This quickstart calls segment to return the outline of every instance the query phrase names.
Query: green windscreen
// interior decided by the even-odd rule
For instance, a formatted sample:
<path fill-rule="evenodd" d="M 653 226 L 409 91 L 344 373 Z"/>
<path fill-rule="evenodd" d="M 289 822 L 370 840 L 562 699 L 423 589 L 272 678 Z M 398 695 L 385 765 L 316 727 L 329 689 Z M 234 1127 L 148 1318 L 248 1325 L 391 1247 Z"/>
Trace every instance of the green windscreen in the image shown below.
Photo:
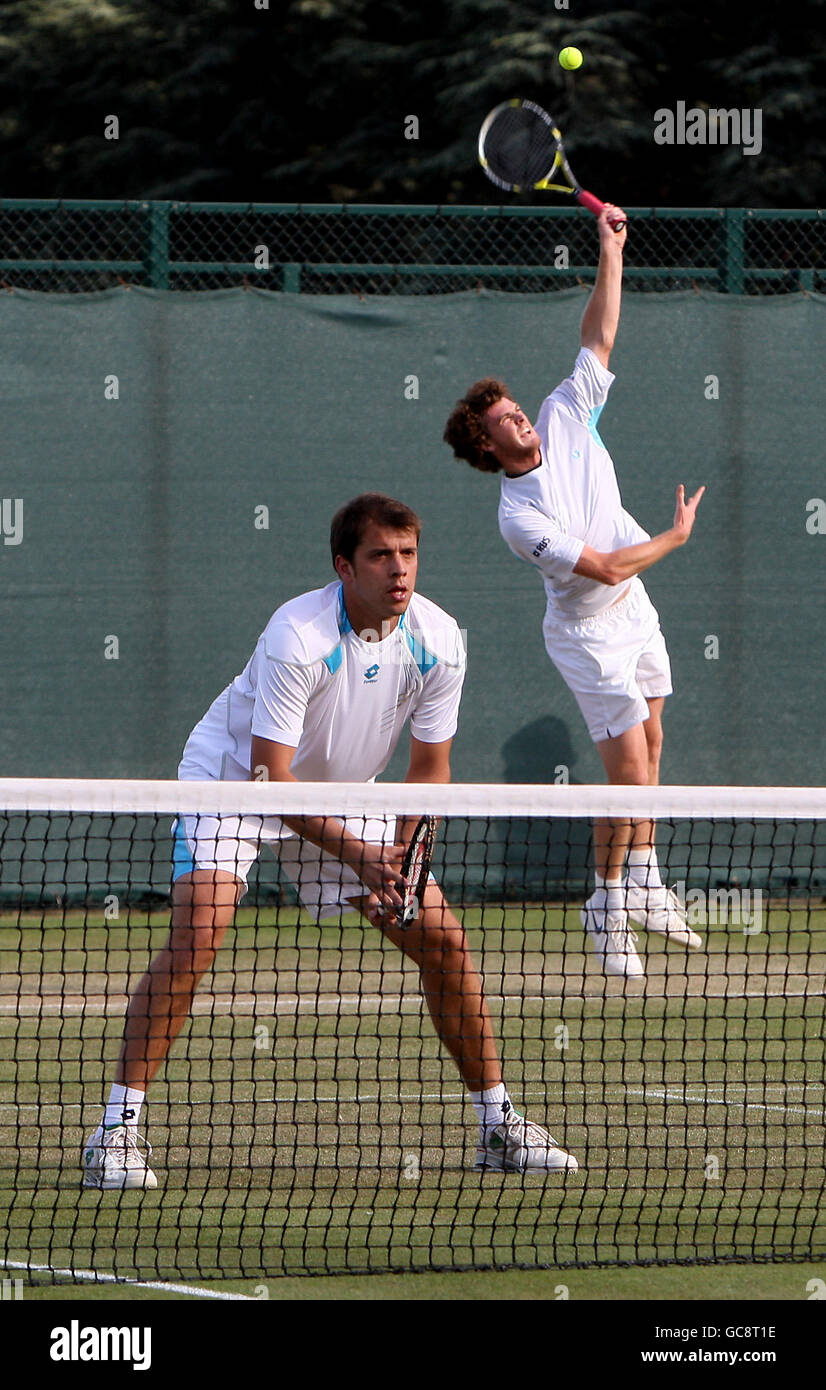
<path fill-rule="evenodd" d="M 63 296 L 18 292 L 0 297 L 0 435 L 3 441 L 0 618 L 0 745 L 4 775 L 172 777 L 190 728 L 246 661 L 274 608 L 333 577 L 327 541 L 331 515 L 362 490 L 385 490 L 415 507 L 423 519 L 419 589 L 453 614 L 467 634 L 469 667 L 452 775 L 462 781 L 601 781 L 604 774 L 575 704 L 544 652 L 541 629 L 544 600 L 540 575 L 508 552 L 497 529 L 498 480 L 454 461 L 441 433 L 455 399 L 480 375 L 500 375 L 531 414 L 574 363 L 586 290 L 532 296 L 472 292 L 431 298 L 368 299 L 231 290 L 192 295 L 120 288 L 100 294 Z M 755 300 L 690 292 L 626 297 L 611 366 L 617 377 L 599 425 L 614 458 L 625 506 L 652 535 L 671 525 L 675 485 L 708 487 L 692 542 L 645 575 L 672 654 L 675 694 L 667 703 L 664 781 L 706 783 L 821 784 L 825 702 L 820 622 L 826 549 L 826 484 L 821 453 L 826 347 L 826 300 L 814 294 Z M 401 749 L 388 774 L 405 773 Z"/>

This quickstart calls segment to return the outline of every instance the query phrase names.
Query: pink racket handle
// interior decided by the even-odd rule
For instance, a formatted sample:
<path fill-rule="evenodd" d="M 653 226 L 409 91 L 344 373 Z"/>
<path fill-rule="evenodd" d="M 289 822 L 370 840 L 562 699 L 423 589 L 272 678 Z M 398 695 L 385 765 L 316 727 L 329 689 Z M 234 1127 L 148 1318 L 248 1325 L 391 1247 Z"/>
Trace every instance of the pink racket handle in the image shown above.
<path fill-rule="evenodd" d="M 597 217 L 604 209 L 605 204 L 589 192 L 579 189 L 575 195 L 578 202 L 589 210 Z M 618 219 L 610 224 L 615 232 L 622 230 L 626 225 L 626 219 Z"/>

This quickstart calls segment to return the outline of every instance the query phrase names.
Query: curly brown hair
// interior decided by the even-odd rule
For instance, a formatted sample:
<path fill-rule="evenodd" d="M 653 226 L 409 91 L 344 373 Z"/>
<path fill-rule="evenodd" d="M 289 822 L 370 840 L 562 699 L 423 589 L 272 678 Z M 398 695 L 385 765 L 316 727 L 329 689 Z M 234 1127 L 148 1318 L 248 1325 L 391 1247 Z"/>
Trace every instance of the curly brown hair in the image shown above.
<path fill-rule="evenodd" d="M 455 457 L 465 460 L 481 471 L 495 473 L 502 470 L 502 465 L 487 446 L 488 441 L 483 422 L 486 411 L 498 401 L 511 395 L 509 389 L 503 382 L 488 376 L 474 383 L 463 398 L 458 401 L 447 422 L 443 437 L 453 450 Z"/>

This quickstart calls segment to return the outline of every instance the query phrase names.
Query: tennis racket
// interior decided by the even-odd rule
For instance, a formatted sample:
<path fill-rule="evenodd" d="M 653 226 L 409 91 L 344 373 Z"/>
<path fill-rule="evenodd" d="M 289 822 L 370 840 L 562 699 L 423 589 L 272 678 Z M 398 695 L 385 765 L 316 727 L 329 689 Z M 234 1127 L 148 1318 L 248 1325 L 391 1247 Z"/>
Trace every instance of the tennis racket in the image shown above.
<path fill-rule="evenodd" d="M 434 850 L 437 825 L 437 817 L 425 815 L 421 817 L 417 824 L 402 861 L 401 871 L 406 883 L 398 886 L 403 898 L 403 905 L 394 911 L 398 925 L 407 926 L 419 916 L 422 898 L 429 874 Z"/>
<path fill-rule="evenodd" d="M 484 120 L 479 134 L 478 145 L 479 161 L 488 178 L 498 187 L 507 191 L 520 192 L 528 190 L 553 191 L 573 196 L 582 205 L 598 216 L 606 205 L 577 183 L 565 153 L 560 132 L 553 119 L 543 108 L 529 100 L 513 99 L 495 107 Z M 618 219 L 610 224 L 615 232 L 626 226 L 625 219 Z"/>

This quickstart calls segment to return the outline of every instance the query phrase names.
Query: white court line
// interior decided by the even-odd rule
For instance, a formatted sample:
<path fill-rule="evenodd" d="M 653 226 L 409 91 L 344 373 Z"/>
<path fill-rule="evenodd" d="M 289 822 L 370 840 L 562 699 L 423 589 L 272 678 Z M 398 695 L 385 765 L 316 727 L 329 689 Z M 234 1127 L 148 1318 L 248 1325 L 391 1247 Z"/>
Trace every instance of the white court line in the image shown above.
<path fill-rule="evenodd" d="M 385 1090 L 380 1093 L 358 1093 L 354 1095 L 333 1095 L 317 1094 L 278 1098 L 270 1102 L 274 1108 L 302 1105 L 325 1104 L 341 1106 L 367 1104 L 399 1104 L 467 1102 L 466 1092 L 418 1092 L 406 1095 Z M 625 1096 L 650 1097 L 688 1105 L 705 1104 L 757 1109 L 807 1117 L 825 1117 L 824 1109 L 807 1106 L 805 1101 L 796 1105 L 762 1103 L 711 1096 L 688 1096 L 683 1092 L 673 1092 L 653 1088 L 623 1087 L 623 1095 L 607 1101 L 600 1097 L 598 1104 L 620 1104 Z M 519 1094 L 519 1103 L 526 1106 L 534 1102 L 572 1104 L 570 1098 L 557 1101 L 546 1092 L 524 1092 Z M 37 1112 L 58 1102 L 25 1102 L 9 1101 L 0 1104 L 0 1112 L 30 1109 Z M 589 1093 L 597 1089 L 586 1082 L 562 1082 L 562 1089 L 570 1092 L 578 1088 L 583 1092 L 582 1099 L 587 1103 Z M 201 1105 L 205 1107 L 225 1102 L 192 1102 L 194 1110 Z M 730 1088 L 732 1083 L 708 1083 L 718 1089 Z M 821 1083 L 796 1083 L 800 1086 L 820 1086 Z M 257 1103 L 247 1098 L 238 1104 Z M 80 1109 L 83 1102 L 73 1102 L 74 1107 Z M 612 1082 L 607 1085 L 620 1087 L 622 1083 Z M 167 1103 L 173 1107 L 177 1102 L 172 1100 Z"/>
<path fill-rule="evenodd" d="M 674 1092 L 648 1087 L 644 1088 L 627 1088 L 627 1094 L 660 1099 L 673 1103 L 688 1105 L 714 1105 L 727 1107 L 748 1109 L 802 1116 L 808 1118 L 823 1118 L 826 1114 L 822 1109 L 818 1111 L 807 1107 L 791 1106 L 780 1104 L 766 1104 L 750 1101 L 711 1097 L 707 1095 L 701 1097 L 688 1095 L 684 1092 Z"/>
<path fill-rule="evenodd" d="M 421 994 L 411 992 L 378 994 L 238 995 L 195 997 L 192 1016 L 251 1016 L 255 1010 L 270 1009 L 276 1014 L 316 1013 L 320 1016 L 333 1016 L 342 1008 L 363 1011 L 394 1011 L 406 1006 L 422 1007 L 424 1000 Z M 0 1000 L 0 1015 L 24 1017 L 79 1015 L 86 1017 L 117 1016 L 125 1013 L 127 1001 L 126 996 L 90 999 L 70 999 L 63 996 L 19 995 L 8 1001 Z M 668 1001 L 693 998 L 720 999 L 784 999 L 822 997 L 823 989 L 813 982 L 810 989 L 725 991 L 718 994 L 668 994 L 657 990 L 636 992 L 628 998 L 655 997 Z M 587 1000 L 622 998 L 622 993 L 610 994 L 601 990 L 586 994 L 578 989 L 566 994 L 538 993 L 485 993 L 488 1001 L 506 1003 L 525 1001 L 543 1001 L 547 1003 L 565 1003 L 577 997 Z"/>
<path fill-rule="evenodd" d="M 193 1286 L 154 1281 L 145 1281 L 99 1272 L 57 1268 L 47 1265 L 0 1259 L 0 1267 L 28 1272 L 45 1272 L 67 1277 L 80 1281 L 86 1280 L 98 1283 L 111 1283 L 184 1294 L 227 1301 L 256 1301 L 253 1296 L 222 1291 L 216 1291 Z"/>
<path fill-rule="evenodd" d="M 331 1096 L 300 1096 L 290 1099 L 274 1100 L 274 1106 L 325 1103 L 342 1105 L 372 1103 L 459 1102 L 468 1099 L 465 1093 L 448 1094 L 441 1092 L 410 1095 L 360 1094 L 353 1097 Z M 694 1097 L 648 1088 L 626 1087 L 623 1092 L 627 1096 L 647 1096 L 687 1104 L 709 1104 L 758 1109 L 812 1117 L 816 1115 L 823 1117 L 824 1111 L 803 1105 L 764 1104 L 742 1100 L 738 1101 L 711 1097 Z M 525 1093 L 520 1096 L 521 1103 L 525 1105 L 541 1101 L 547 1104 L 554 1099 L 543 1093 Z M 582 1083 L 586 1102 L 589 1088 L 588 1083 Z M 621 1097 L 614 1101 L 601 1102 L 609 1104 L 621 1104 Z M 570 1090 L 570 1083 L 562 1083 Z"/>

